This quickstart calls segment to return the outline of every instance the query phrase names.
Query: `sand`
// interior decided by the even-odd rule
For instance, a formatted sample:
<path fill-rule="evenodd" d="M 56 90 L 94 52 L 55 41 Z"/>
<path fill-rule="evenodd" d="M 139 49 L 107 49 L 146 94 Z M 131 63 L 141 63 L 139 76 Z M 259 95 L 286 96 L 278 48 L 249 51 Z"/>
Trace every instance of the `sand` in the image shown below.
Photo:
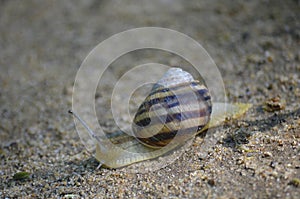
<path fill-rule="evenodd" d="M 0 112 L 1 116 L 0 131 L 0 198 L 7 198 L 300 198 L 300 47 L 300 4 L 297 0 L 283 1 L 183 1 L 177 0 L 133 1 L 46 1 L 42 2 L 32 0 L 20 1 L 1 1 L 0 12 L 0 68 Z M 253 104 L 253 108 L 241 119 L 228 121 L 225 125 L 213 130 L 220 133 L 216 143 L 206 149 L 207 153 L 203 155 L 204 146 L 200 136 L 196 137 L 188 150 L 172 163 L 161 169 L 147 173 L 132 173 L 126 168 L 117 169 L 97 168 L 98 162 L 88 153 L 76 132 L 73 119 L 67 112 L 72 106 L 72 90 L 76 74 L 83 60 L 96 45 L 114 34 L 130 29 L 145 26 L 155 26 L 173 29 L 188 35 L 203 45 L 221 71 L 229 101 Z M 159 62 L 170 65 L 180 65 L 184 62 L 175 56 L 157 52 L 148 51 L 144 53 L 137 52 L 114 63 L 115 69 L 112 74 L 117 78 L 127 67 L 144 62 Z M 111 118 L 105 115 L 105 109 L 98 106 L 97 113 L 101 116 L 99 120 L 109 130 L 114 130 L 115 126 L 111 122 Z M 105 92 L 98 94 L 96 102 L 100 102 L 106 97 Z M 111 85 L 109 79 L 106 84 Z"/>

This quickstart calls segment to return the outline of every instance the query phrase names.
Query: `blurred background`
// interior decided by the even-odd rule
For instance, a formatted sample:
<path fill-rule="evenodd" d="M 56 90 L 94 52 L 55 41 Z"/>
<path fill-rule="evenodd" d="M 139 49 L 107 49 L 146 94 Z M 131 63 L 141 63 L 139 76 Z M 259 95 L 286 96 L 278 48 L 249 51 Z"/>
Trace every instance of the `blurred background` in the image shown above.
<path fill-rule="evenodd" d="M 109 196 L 115 196 L 115 191 L 104 187 L 88 192 L 94 195 L 79 193 L 83 190 L 88 190 L 95 185 L 89 184 L 89 178 L 93 171 L 88 175 L 81 175 L 81 185 L 76 188 L 71 184 L 63 185 L 64 179 L 75 179 L 74 170 L 86 171 L 88 166 L 81 168 L 82 163 L 89 155 L 75 159 L 78 164 L 70 163 L 70 159 L 85 150 L 75 132 L 73 120 L 67 113 L 72 104 L 72 89 L 76 73 L 82 61 L 95 46 L 112 35 L 133 28 L 152 26 L 170 28 L 188 35 L 201 44 L 208 52 L 219 68 L 224 79 L 227 94 L 230 101 L 254 103 L 255 108 L 251 116 L 257 120 L 271 117 L 258 107 L 267 99 L 278 96 L 286 102 L 285 111 L 294 113 L 288 121 L 298 124 L 287 142 L 295 140 L 297 149 L 286 152 L 285 156 L 299 155 L 299 123 L 300 71 L 299 61 L 300 57 L 299 43 L 300 39 L 300 3 L 296 0 L 281 1 L 277 0 L 245 1 L 226 0 L 222 1 L 144 0 L 131 1 L 109 0 L 62 1 L 56 0 L 46 1 L 28 0 L 24 1 L 12 0 L 1 0 L 0 5 L 0 132 L 0 197 L 38 196 L 43 193 L 45 197 L 66 196 L 69 192 L 81 197 L 96 196 L 104 191 Z M 198 187 L 193 183 L 193 195 L 176 195 L 182 197 L 196 196 L 203 192 L 227 196 L 246 197 L 257 191 L 256 196 L 299 196 L 299 189 L 287 184 L 294 178 L 299 180 L 299 171 L 291 161 L 292 169 L 288 171 L 290 175 L 280 171 L 276 171 L 282 181 L 276 181 L 277 178 L 257 178 L 250 180 L 246 177 L 236 178 L 237 182 L 248 181 L 260 186 L 262 189 L 243 183 L 239 186 L 229 184 L 235 174 L 225 176 L 216 186 L 222 192 L 212 191 L 207 183 Z M 149 61 L 172 65 L 181 65 L 182 61 L 167 54 L 148 51 L 146 52 L 134 52 L 114 63 L 116 68 Z M 31 173 L 26 182 L 13 179 L 14 174 L 23 171 Z M 127 194 L 143 189 L 142 186 L 133 188 L 125 183 L 123 187 Z M 159 187 L 156 194 L 153 186 L 148 196 L 162 196 L 171 192 L 164 193 Z M 112 187 L 119 184 L 122 177 L 113 177 Z M 278 132 L 285 127 L 280 125 L 277 131 L 266 127 L 265 132 Z M 187 194 L 190 190 L 184 184 L 176 181 Z M 274 156 L 275 162 L 280 162 L 282 155 Z M 103 170 L 110 175 L 114 175 L 118 171 Z M 134 182 L 140 182 L 135 176 L 128 176 Z M 117 79 L 122 71 L 116 70 L 115 74 Z M 165 182 L 165 188 L 175 179 Z M 278 183 L 279 189 L 274 188 L 272 183 Z M 109 121 L 106 128 L 114 128 Z M 155 174 L 156 181 L 163 179 Z M 94 168 L 92 163 L 84 163 Z M 95 97 L 101 99 L 102 93 Z M 117 190 L 123 190 L 121 185 Z M 203 186 L 207 189 L 199 190 Z M 98 106 L 101 117 L 101 108 Z M 142 195 L 147 193 L 142 191 Z M 176 167 L 180 171 L 180 167 Z"/>

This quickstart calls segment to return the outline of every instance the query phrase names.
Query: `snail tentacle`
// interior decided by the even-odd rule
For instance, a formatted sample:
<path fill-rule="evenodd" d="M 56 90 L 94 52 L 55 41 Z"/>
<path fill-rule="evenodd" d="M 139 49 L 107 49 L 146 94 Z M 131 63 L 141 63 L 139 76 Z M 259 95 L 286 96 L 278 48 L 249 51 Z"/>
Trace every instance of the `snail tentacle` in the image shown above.
<path fill-rule="evenodd" d="M 92 130 L 82 118 L 75 112 L 71 110 L 69 110 L 68 113 L 69 113 L 75 117 L 83 126 L 88 132 L 91 137 L 96 140 L 98 144 L 102 151 L 108 151 L 105 147 L 105 145 L 101 143 L 103 143 L 103 142 Z"/>

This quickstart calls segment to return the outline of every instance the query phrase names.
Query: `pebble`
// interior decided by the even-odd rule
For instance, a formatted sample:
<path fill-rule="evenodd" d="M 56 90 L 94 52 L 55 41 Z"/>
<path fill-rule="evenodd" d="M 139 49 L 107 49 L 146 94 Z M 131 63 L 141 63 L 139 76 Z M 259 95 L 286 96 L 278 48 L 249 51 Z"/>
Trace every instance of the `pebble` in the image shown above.
<path fill-rule="evenodd" d="M 272 157 L 273 156 L 271 152 L 264 152 L 263 155 L 263 157 Z"/>

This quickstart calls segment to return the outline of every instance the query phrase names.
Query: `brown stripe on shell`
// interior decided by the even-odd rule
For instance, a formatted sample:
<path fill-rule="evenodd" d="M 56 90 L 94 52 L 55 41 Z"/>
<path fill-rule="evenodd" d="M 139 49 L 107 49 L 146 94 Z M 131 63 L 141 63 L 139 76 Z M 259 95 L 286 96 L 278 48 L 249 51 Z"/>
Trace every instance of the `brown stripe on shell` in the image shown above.
<path fill-rule="evenodd" d="M 144 103 L 140 106 L 134 120 L 135 124 L 136 123 L 143 118 L 147 118 L 152 116 L 151 115 L 149 111 L 152 106 L 157 104 L 161 105 L 162 108 L 169 109 L 171 108 L 179 105 L 179 103 L 178 99 L 180 99 L 181 107 L 185 104 L 189 104 L 189 101 L 183 101 L 189 99 L 189 96 L 186 96 L 192 92 L 199 98 L 201 98 L 197 100 L 201 102 L 205 101 L 209 104 L 207 105 L 211 110 L 210 96 L 208 90 L 203 85 L 199 85 L 197 89 L 196 90 L 193 88 L 189 86 L 192 84 L 188 83 L 190 84 L 181 85 L 181 92 L 177 93 L 177 91 L 175 96 L 172 88 L 168 90 L 170 91 L 163 93 L 158 94 L 160 95 L 150 95 L 146 98 Z M 198 102 L 196 105 L 199 104 Z M 201 92 L 201 94 L 198 93 Z M 164 101 L 166 100 L 167 102 Z"/>
<path fill-rule="evenodd" d="M 206 125 L 210 119 L 211 109 L 211 102 L 210 95 L 206 87 L 197 81 L 193 81 L 178 85 L 178 86 L 169 88 L 157 87 L 157 91 L 153 91 L 145 100 L 138 110 L 137 114 L 135 115 L 133 127 L 134 133 L 137 139 L 144 144 L 155 148 L 167 145 L 176 135 L 177 131 L 184 132 L 179 136 L 193 137 L 200 129 L 197 127 L 202 127 Z M 193 128 L 194 132 L 189 132 Z"/>
<path fill-rule="evenodd" d="M 190 118 L 195 118 L 209 116 L 210 114 L 210 112 L 206 109 L 202 109 L 198 110 L 194 110 L 187 112 L 187 111 L 183 113 L 179 112 L 180 113 L 167 114 L 167 115 L 151 117 L 153 119 L 150 119 L 150 117 L 147 117 L 143 119 L 136 121 L 135 120 L 135 124 L 141 127 L 144 127 L 150 124 L 151 122 L 151 120 L 157 121 L 161 118 L 165 118 L 165 123 L 168 123 L 174 121 L 179 121 L 177 122 L 183 121 Z"/>
<path fill-rule="evenodd" d="M 204 125 L 205 126 L 209 120 L 209 116 L 205 116 L 205 117 L 192 118 L 182 121 L 176 122 L 178 121 L 173 121 L 165 124 L 161 123 L 157 123 L 149 125 L 148 126 L 139 128 L 139 132 L 137 133 L 135 133 L 135 135 L 138 139 L 141 138 L 145 138 L 154 136 L 159 133 L 163 132 L 164 133 L 168 133 L 166 132 L 173 131 L 188 128 L 190 128 L 201 125 L 201 126 Z"/>
<path fill-rule="evenodd" d="M 191 90 L 189 92 L 193 90 L 202 90 L 206 92 L 208 97 L 210 97 L 208 90 L 204 85 L 199 84 L 199 81 L 196 81 L 187 83 L 181 84 L 177 85 L 179 86 L 169 88 L 165 88 L 161 86 L 158 91 L 151 92 L 145 100 L 140 106 L 136 115 L 139 115 L 148 110 L 152 105 L 163 102 L 163 101 L 166 97 L 175 96 L 174 94 L 175 92 L 177 96 L 179 95 L 183 95 L 187 93 L 187 90 Z"/>
<path fill-rule="evenodd" d="M 201 90 L 194 91 L 189 88 L 191 90 L 188 92 L 182 93 L 175 96 L 173 94 L 174 98 L 174 99 L 170 98 L 167 102 L 164 102 L 164 99 L 171 96 L 163 96 L 160 98 L 155 98 L 160 100 L 159 101 L 159 102 L 152 104 L 154 103 L 148 103 L 147 106 L 141 106 L 139 110 L 143 110 L 144 111 L 139 111 L 136 115 L 134 119 L 134 124 L 135 122 L 138 126 L 141 120 L 148 120 L 150 124 L 149 118 L 155 117 L 159 111 L 157 107 L 152 111 L 150 110 L 153 105 L 159 104 L 161 108 L 161 109 L 165 109 L 175 114 L 180 113 L 186 111 L 192 111 L 186 108 L 185 107 L 187 103 L 188 108 L 192 108 L 192 106 L 195 106 L 197 110 L 198 109 L 202 107 L 198 107 L 202 104 L 206 108 L 207 108 L 209 113 L 211 113 L 211 107 L 210 96 L 206 88 L 204 93 L 202 88 L 201 86 Z M 196 102 L 197 103 L 191 104 L 189 98 L 186 94 L 192 92 L 196 93 L 198 98 Z M 205 96 L 200 96 L 198 92 L 200 91 L 203 92 Z M 151 95 L 144 100 L 149 102 L 149 97 L 151 100 Z M 181 104 L 179 104 L 178 99 L 181 99 Z M 180 105 L 179 107 L 178 109 L 178 105 Z"/>
<path fill-rule="evenodd" d="M 161 132 L 158 134 L 154 136 L 147 138 L 139 138 L 140 141 L 144 144 L 150 147 L 155 148 L 159 148 L 163 147 L 167 145 L 177 136 L 176 138 L 178 139 L 182 139 L 181 137 L 183 136 L 187 138 L 188 137 L 187 134 L 191 134 L 191 135 L 202 130 L 205 125 L 199 125 L 201 126 L 196 126 L 188 128 L 182 129 L 181 130 L 185 133 L 178 134 L 178 130 L 165 132 Z M 191 139 L 191 136 L 190 137 Z"/>

